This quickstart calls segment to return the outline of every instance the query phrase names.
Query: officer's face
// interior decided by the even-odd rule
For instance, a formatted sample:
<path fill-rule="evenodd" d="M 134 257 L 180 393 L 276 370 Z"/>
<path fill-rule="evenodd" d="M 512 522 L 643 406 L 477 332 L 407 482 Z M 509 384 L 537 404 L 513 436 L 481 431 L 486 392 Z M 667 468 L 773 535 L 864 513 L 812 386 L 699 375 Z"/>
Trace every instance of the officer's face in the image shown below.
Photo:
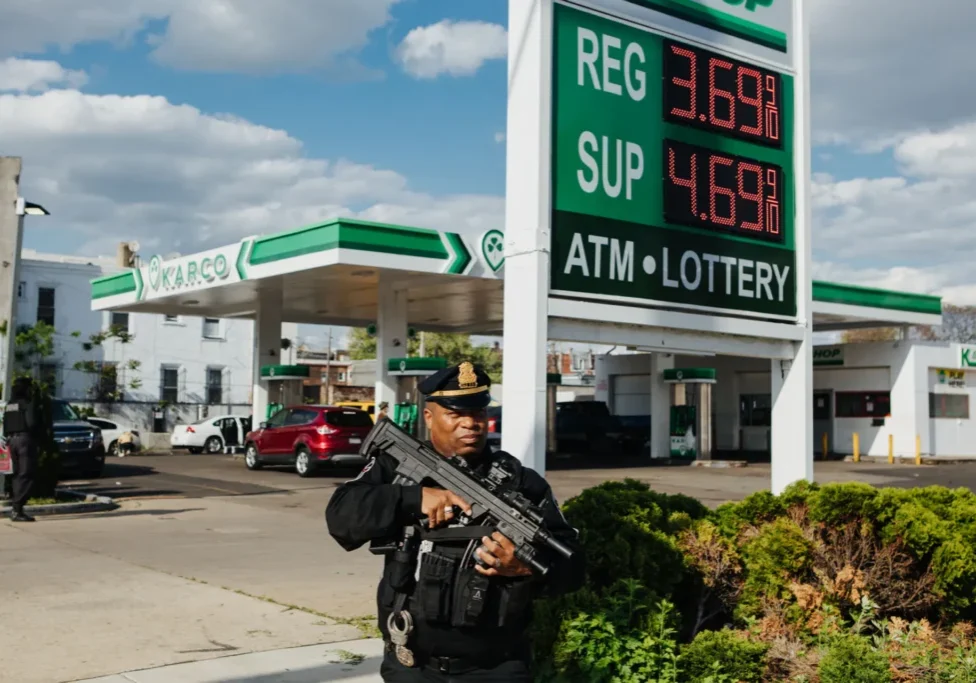
<path fill-rule="evenodd" d="M 487 431 L 487 410 L 483 408 L 470 410 L 458 410 L 447 408 L 435 403 L 428 403 L 424 412 L 425 421 L 430 433 L 431 441 L 438 452 L 445 456 L 456 455 L 464 457 L 480 453 L 484 448 Z"/>

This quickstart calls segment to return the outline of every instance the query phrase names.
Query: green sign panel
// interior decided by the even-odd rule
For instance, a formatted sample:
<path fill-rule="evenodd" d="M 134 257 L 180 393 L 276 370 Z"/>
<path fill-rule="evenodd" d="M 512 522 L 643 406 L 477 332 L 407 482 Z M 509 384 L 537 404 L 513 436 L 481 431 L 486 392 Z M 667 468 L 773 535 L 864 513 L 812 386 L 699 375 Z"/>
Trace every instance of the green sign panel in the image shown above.
<path fill-rule="evenodd" d="M 796 316 L 796 261 L 794 249 L 793 78 L 787 74 L 676 40 L 651 31 L 559 4 L 555 5 L 553 91 L 553 197 L 551 286 L 554 295 L 579 295 L 653 305 L 705 308 L 721 312 L 790 317 Z"/>

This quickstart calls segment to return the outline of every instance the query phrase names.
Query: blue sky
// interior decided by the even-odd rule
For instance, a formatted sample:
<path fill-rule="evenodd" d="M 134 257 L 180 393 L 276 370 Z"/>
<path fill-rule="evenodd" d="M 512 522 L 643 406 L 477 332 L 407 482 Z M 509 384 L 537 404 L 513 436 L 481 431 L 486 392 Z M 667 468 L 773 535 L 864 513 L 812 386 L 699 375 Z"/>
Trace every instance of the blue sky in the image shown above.
<path fill-rule="evenodd" d="M 34 0 L 0 7 L 0 153 L 25 156 L 24 191 L 54 210 L 54 215 L 27 231 L 26 246 L 61 253 L 112 254 L 119 240 L 136 238 L 153 251 L 191 251 L 342 214 L 444 229 L 474 229 L 503 222 L 505 146 L 495 138 L 505 130 L 505 28 L 508 3 L 501 0 L 291 0 L 284 4 L 231 0 Z M 976 299 L 971 267 L 976 251 L 971 235 L 976 170 L 976 90 L 958 87 L 976 76 L 963 26 L 976 25 L 976 5 L 934 0 L 924 6 L 906 0 L 818 0 L 812 4 L 814 136 L 827 143 L 814 149 L 814 259 L 818 278 L 938 293 L 963 302 Z M 918 242 L 920 228 L 938 237 Z"/>

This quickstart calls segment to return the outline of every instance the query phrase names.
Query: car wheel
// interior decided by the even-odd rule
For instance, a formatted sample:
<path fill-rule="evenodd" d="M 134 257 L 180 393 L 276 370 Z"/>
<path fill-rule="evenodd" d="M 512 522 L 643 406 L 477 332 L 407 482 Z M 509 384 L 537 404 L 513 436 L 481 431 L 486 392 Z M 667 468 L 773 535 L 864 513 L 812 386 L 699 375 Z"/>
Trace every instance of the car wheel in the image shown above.
<path fill-rule="evenodd" d="M 248 443 L 245 452 L 245 463 L 248 470 L 257 470 L 262 468 L 262 465 L 256 445 L 252 443 Z"/>
<path fill-rule="evenodd" d="M 300 446 L 296 452 L 296 470 L 300 477 L 309 477 L 312 473 L 311 459 L 309 450 L 305 446 Z"/>
<path fill-rule="evenodd" d="M 114 457 L 119 457 L 119 451 L 118 444 L 117 440 L 110 443 L 108 450 L 108 455 Z"/>
<path fill-rule="evenodd" d="M 216 436 L 212 436 L 207 439 L 204 446 L 207 453 L 216 454 L 221 452 L 223 448 L 222 440 Z"/>

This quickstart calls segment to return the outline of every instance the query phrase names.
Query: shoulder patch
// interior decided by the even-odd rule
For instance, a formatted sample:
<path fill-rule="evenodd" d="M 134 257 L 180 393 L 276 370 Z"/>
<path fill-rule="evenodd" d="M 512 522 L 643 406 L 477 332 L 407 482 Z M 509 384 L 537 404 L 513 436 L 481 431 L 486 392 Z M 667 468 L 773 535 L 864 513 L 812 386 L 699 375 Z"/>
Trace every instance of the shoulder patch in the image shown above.
<path fill-rule="evenodd" d="M 348 483 L 352 482 L 357 481 L 367 474 L 373 467 L 376 463 L 377 458 L 372 456 L 369 460 L 358 475 Z"/>

